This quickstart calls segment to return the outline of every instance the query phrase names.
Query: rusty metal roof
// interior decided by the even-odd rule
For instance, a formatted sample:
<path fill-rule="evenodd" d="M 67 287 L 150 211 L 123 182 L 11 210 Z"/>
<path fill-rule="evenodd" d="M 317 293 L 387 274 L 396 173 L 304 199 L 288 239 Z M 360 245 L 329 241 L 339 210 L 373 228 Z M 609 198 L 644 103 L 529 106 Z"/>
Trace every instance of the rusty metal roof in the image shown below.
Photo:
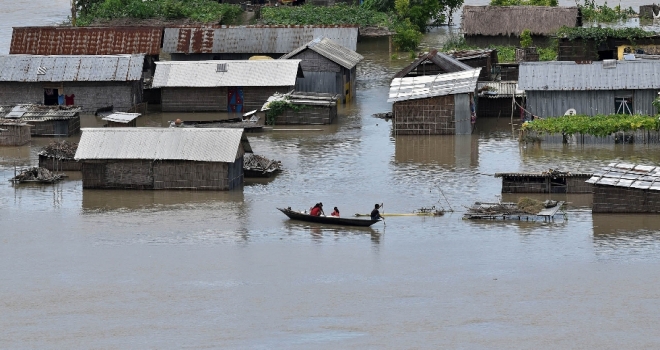
<path fill-rule="evenodd" d="M 322 37 L 324 38 L 316 38 L 293 51 L 281 57 L 281 59 L 287 59 L 291 58 L 307 49 L 309 49 L 347 69 L 351 69 L 357 65 L 364 57 L 356 52 L 348 49 L 342 46 L 328 38 Z"/>
<path fill-rule="evenodd" d="M 290 52 L 318 37 L 326 37 L 346 48 L 355 51 L 359 27 L 335 26 L 224 26 L 220 28 L 212 27 L 195 27 L 165 28 L 163 42 L 163 52 L 170 53 L 274 53 L 285 54 Z"/>
<path fill-rule="evenodd" d="M 55 55 L 97 55 L 136 54 L 159 55 L 164 28 L 157 27 L 52 27 L 14 27 L 11 41 L 10 54 Z"/>
<path fill-rule="evenodd" d="M 234 86 L 281 86 L 286 87 L 295 86 L 296 78 L 303 75 L 300 65 L 301 60 L 248 60 L 218 61 L 214 60 L 204 61 L 181 61 L 157 62 L 152 86 L 156 88 L 169 87 L 211 87 Z"/>
<path fill-rule="evenodd" d="M 660 191 L 660 168 L 653 165 L 640 165 L 624 163 L 610 163 L 608 166 L 594 173 L 592 177 L 585 182 L 597 185 L 632 188 L 644 190 L 649 190 Z"/>
<path fill-rule="evenodd" d="M 144 55 L 113 55 L 91 56 L 87 55 L 73 56 L 56 55 L 52 56 L 28 55 L 7 55 L 0 57 L 0 81 L 27 82 L 54 82 L 77 81 L 139 81 L 142 77 L 142 70 L 144 63 Z"/>

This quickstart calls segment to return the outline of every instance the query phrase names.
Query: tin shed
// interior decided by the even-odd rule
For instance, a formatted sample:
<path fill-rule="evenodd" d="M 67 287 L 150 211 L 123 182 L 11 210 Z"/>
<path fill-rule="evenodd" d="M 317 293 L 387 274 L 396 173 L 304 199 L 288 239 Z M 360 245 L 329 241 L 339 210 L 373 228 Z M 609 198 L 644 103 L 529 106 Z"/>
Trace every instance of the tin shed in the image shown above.
<path fill-rule="evenodd" d="M 364 58 L 359 53 L 342 46 L 327 37 L 315 39 L 281 57 L 281 59 L 300 59 L 304 77 L 299 79 L 296 83 L 296 91 L 337 94 L 343 103 L 350 101 L 355 94 L 356 65 Z"/>
<path fill-rule="evenodd" d="M 239 113 L 260 108 L 267 99 L 276 92 L 285 93 L 294 89 L 297 79 L 303 75 L 300 65 L 301 60 L 242 60 L 240 61 L 195 61 L 161 62 L 157 63 L 153 86 L 161 89 L 162 111 L 166 112 L 177 111 L 185 112 L 208 111 L 226 111 L 232 113 Z"/>
<path fill-rule="evenodd" d="M 660 213 L 660 167 L 649 165 L 641 165 L 621 163 L 611 163 L 596 173 L 586 182 L 593 185 L 593 213 Z"/>
<path fill-rule="evenodd" d="M 144 55 L 101 55 L 97 56 L 83 55 L 62 56 L 56 55 L 47 56 L 33 55 L 0 55 L 0 104 L 74 105 L 82 107 L 82 112 L 93 112 L 101 107 L 113 106 L 116 111 L 125 111 L 142 101 L 142 69 L 144 62 Z"/>
<path fill-rule="evenodd" d="M 471 134 L 473 116 L 475 112 L 474 95 L 481 68 L 458 72 L 426 76 L 395 78 L 391 83 L 388 102 L 393 102 L 393 116 L 394 134 L 427 135 L 431 134 L 462 135 Z"/>
<path fill-rule="evenodd" d="M 564 115 L 570 108 L 575 109 L 578 114 L 592 115 L 603 114 L 634 114 L 655 115 L 656 111 L 652 104 L 660 88 L 660 60 L 644 60 L 626 61 L 606 60 L 581 64 L 565 61 L 543 62 L 524 62 L 520 64 L 519 88 L 526 92 L 526 107 L 529 112 L 540 117 L 552 117 Z"/>
<path fill-rule="evenodd" d="M 84 130 L 74 158 L 81 163 L 83 188 L 161 189 L 229 190 L 239 188 L 243 185 L 243 154 L 252 151 L 242 129 L 236 128 L 97 128 Z"/>

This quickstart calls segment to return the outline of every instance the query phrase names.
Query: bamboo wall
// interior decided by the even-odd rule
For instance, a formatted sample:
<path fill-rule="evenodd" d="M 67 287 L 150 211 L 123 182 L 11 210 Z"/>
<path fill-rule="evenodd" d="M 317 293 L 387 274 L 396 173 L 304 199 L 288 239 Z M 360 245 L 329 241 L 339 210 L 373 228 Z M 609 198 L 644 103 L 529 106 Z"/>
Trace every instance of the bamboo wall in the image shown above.
<path fill-rule="evenodd" d="M 39 167 L 45 168 L 51 171 L 81 171 L 81 163 L 73 159 L 58 159 L 54 157 L 49 157 L 45 155 L 39 154 Z"/>
<path fill-rule="evenodd" d="M 229 190 L 243 186 L 243 158 L 241 154 L 234 163 L 204 162 L 177 160 L 154 161 L 150 160 L 91 160 L 81 161 L 82 167 L 83 188 L 150 189 L 183 189 L 206 190 Z"/>
<path fill-rule="evenodd" d="M 646 190 L 613 186 L 593 185 L 593 200 L 592 213 L 660 213 L 660 191 Z"/>
<path fill-rule="evenodd" d="M 163 112 L 192 112 L 215 111 L 227 112 L 228 108 L 228 96 L 226 87 L 207 88 L 189 87 L 183 87 L 169 88 L 161 88 L 161 108 Z M 282 93 L 286 93 L 293 90 L 293 86 L 282 86 L 280 87 L 243 87 L 243 113 L 252 110 L 261 108 L 268 98 L 276 92 Z"/>
<path fill-rule="evenodd" d="M 590 175 L 566 177 L 555 178 L 540 176 L 502 176 L 502 193 L 592 193 L 592 185 L 585 182 L 591 177 Z"/>
<path fill-rule="evenodd" d="M 449 95 L 445 96 L 440 96 L 423 99 L 418 99 L 395 102 L 393 105 L 393 112 L 394 128 L 395 134 L 406 135 L 432 135 L 436 134 L 451 135 L 455 135 L 455 116 L 454 95 Z"/>
<path fill-rule="evenodd" d="M 35 126 L 31 128 L 31 136 L 56 136 L 67 137 L 76 134 L 80 131 L 80 117 L 72 117 L 74 118 L 59 120 L 30 120 L 29 123 Z"/>
<path fill-rule="evenodd" d="M 0 125 L 0 129 L 5 129 L 8 131 L 0 131 L 0 146 L 18 146 L 23 145 L 31 141 L 30 125 L 21 125 L 7 124 L 5 125 Z"/>
<path fill-rule="evenodd" d="M 286 110 L 283 114 L 276 117 L 275 122 L 276 125 L 289 124 L 297 124 L 301 125 L 312 124 L 332 124 L 337 117 L 337 108 L 336 104 L 333 106 L 307 106 L 299 111 L 295 111 L 290 109 Z"/>

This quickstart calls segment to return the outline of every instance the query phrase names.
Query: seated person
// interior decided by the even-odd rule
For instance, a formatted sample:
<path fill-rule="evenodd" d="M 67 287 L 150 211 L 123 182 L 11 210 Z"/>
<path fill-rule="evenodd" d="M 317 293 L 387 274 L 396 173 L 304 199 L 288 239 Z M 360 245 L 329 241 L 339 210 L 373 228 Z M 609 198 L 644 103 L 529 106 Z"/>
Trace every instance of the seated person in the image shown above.
<path fill-rule="evenodd" d="M 322 203 L 317 203 L 312 209 L 311 208 L 310 215 L 315 216 L 320 216 L 323 211 L 322 208 Z"/>
<path fill-rule="evenodd" d="M 371 219 L 374 220 L 385 219 L 380 215 L 379 210 L 380 206 L 379 204 L 375 204 L 375 208 L 371 213 Z"/>
<path fill-rule="evenodd" d="M 334 209 L 332 213 L 331 212 L 331 216 L 335 217 L 339 217 L 340 215 L 339 211 L 337 207 L 334 207 Z"/>

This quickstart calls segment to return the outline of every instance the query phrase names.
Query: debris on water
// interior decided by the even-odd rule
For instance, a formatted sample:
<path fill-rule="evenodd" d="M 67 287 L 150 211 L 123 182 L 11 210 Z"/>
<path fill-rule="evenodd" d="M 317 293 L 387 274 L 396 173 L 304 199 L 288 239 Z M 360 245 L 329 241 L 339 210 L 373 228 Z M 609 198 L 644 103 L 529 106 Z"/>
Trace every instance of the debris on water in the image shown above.
<path fill-rule="evenodd" d="M 42 149 L 39 154 L 52 158 L 61 159 L 73 159 L 77 150 L 78 143 L 66 141 L 65 140 L 60 142 L 54 141 L 49 144 Z"/>
<path fill-rule="evenodd" d="M 243 165 L 245 177 L 270 177 L 277 173 L 277 172 L 281 171 L 281 162 L 279 161 L 271 160 L 265 157 L 257 155 L 250 153 L 246 153 L 244 157 L 244 165 Z"/>
<path fill-rule="evenodd" d="M 377 113 L 373 114 L 373 118 L 374 117 L 382 119 L 391 119 L 393 115 L 392 116 L 392 112 L 387 112 L 383 113 Z"/>
<path fill-rule="evenodd" d="M 538 218 L 551 219 L 560 209 L 564 202 L 560 202 L 549 200 L 541 201 L 525 197 L 519 199 L 518 203 L 508 202 L 488 203 L 476 202 L 473 206 L 469 207 L 463 218 L 466 219 L 511 219 L 526 220 Z"/>
<path fill-rule="evenodd" d="M 30 182 L 50 183 L 54 183 L 63 179 L 67 175 L 61 174 L 55 174 L 45 168 L 39 167 L 34 167 L 27 169 L 23 170 L 17 175 L 9 180 L 15 183 Z"/>

